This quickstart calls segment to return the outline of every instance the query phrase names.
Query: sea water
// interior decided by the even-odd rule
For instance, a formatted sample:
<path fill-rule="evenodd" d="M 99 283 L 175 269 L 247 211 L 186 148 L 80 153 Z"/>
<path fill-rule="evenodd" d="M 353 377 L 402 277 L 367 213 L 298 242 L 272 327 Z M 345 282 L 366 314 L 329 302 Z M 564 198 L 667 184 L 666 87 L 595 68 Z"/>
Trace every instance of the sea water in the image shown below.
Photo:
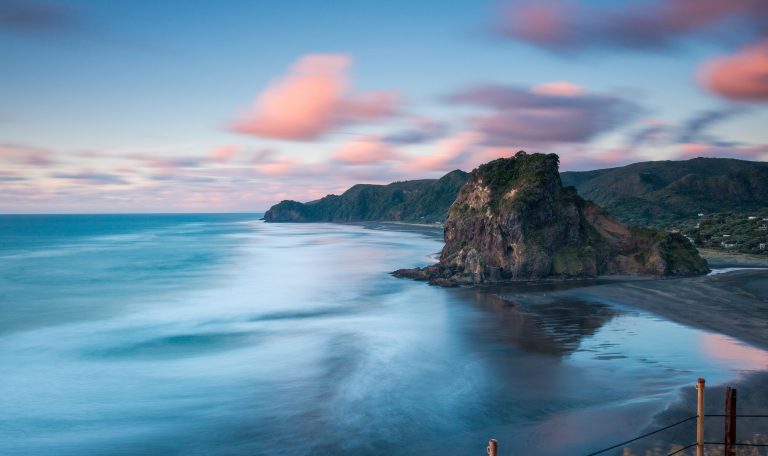
<path fill-rule="evenodd" d="M 265 224 L 257 214 L 201 215 L 98 215 L 0 216 L 0 455 L 244 455 L 483 454 L 488 438 L 498 438 L 504 454 L 583 454 L 638 434 L 685 387 L 701 375 L 714 384 L 766 367 L 768 354 L 728 338 L 678 325 L 642 312 L 576 300 L 537 306 L 511 306 L 488 290 L 444 289 L 389 276 L 393 269 L 428 264 L 442 247 L 441 240 L 427 234 L 331 224 Z"/>

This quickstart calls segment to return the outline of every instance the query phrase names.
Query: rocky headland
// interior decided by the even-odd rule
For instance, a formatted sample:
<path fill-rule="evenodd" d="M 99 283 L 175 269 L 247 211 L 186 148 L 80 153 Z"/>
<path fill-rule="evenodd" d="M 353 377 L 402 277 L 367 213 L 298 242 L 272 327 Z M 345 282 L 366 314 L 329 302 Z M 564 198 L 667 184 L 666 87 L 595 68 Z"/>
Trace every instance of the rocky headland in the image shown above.
<path fill-rule="evenodd" d="M 551 278 L 583 278 L 617 274 L 660 276 L 691 276 L 709 272 L 708 266 L 688 240 L 681 235 L 645 228 L 631 228 L 622 224 L 595 204 L 580 197 L 574 187 L 563 187 L 559 172 L 559 157 L 554 154 L 527 154 L 521 151 L 513 157 L 494 160 L 474 169 L 449 208 L 444 230 L 445 245 L 438 263 L 424 268 L 404 269 L 393 272 L 395 276 L 428 281 L 432 284 L 444 286 L 471 285 L 508 281 L 537 280 Z"/>

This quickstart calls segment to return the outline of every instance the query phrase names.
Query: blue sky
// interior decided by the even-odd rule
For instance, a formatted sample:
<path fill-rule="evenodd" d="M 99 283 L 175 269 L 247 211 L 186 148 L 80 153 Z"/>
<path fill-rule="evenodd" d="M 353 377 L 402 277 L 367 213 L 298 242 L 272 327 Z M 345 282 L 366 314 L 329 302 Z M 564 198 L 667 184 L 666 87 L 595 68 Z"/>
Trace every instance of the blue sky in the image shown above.
<path fill-rule="evenodd" d="M 91 212 L 260 211 L 285 198 L 305 200 L 341 191 L 356 182 L 385 183 L 394 180 L 439 176 L 455 168 L 470 169 L 480 163 L 521 150 L 559 153 L 563 169 L 594 169 L 639 161 L 718 156 L 768 161 L 767 112 L 768 86 L 768 9 L 760 2 L 748 0 L 638 0 L 617 8 L 615 2 L 280 1 L 145 1 L 123 2 L 0 0 L 0 53 L 4 63 L 0 81 L 0 212 Z"/>

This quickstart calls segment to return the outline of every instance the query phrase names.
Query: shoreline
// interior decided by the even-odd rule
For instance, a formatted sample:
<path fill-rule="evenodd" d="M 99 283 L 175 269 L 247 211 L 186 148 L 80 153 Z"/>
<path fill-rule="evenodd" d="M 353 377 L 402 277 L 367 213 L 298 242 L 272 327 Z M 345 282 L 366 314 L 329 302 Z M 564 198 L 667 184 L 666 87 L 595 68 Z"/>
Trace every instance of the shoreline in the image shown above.
<path fill-rule="evenodd" d="M 443 241 L 444 229 L 443 224 L 427 224 L 411 223 L 395 221 L 374 221 L 370 222 L 354 222 L 346 223 L 349 225 L 360 226 L 366 229 L 386 231 L 396 231 L 417 233 L 425 235 L 432 238 L 437 238 Z"/>

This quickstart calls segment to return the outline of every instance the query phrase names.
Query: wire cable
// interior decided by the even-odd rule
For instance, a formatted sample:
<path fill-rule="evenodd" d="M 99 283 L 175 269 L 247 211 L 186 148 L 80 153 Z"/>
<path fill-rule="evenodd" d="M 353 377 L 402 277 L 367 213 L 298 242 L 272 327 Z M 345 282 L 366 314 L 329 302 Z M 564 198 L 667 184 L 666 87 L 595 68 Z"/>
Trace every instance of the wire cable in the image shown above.
<path fill-rule="evenodd" d="M 622 446 L 649 436 L 668 429 L 684 423 L 697 418 L 697 416 L 692 416 L 690 417 L 662 428 L 653 431 L 637 437 L 632 439 L 604 449 L 591 453 L 585 456 L 593 456 Z"/>

